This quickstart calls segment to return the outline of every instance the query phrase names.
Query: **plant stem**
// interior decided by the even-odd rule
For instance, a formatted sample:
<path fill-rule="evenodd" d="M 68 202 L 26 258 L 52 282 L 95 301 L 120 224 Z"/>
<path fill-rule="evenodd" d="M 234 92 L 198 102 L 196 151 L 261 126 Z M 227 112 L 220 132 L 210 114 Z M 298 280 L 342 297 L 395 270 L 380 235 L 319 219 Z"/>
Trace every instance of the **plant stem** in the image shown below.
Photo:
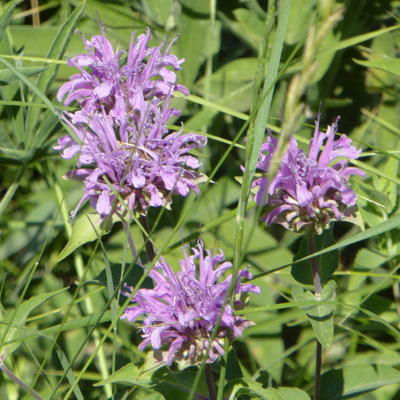
<path fill-rule="evenodd" d="M 209 393 L 209 399 L 211 400 L 215 400 L 217 399 L 214 382 L 211 368 L 209 364 L 206 364 L 205 369 L 205 375 L 208 389 Z"/>
<path fill-rule="evenodd" d="M 317 338 L 316 351 L 315 381 L 314 386 L 314 396 L 313 400 L 320 400 L 321 375 L 322 353 L 322 346 Z M 318 302 L 321 298 L 322 288 L 320 270 L 319 258 L 314 257 L 310 259 L 310 262 L 312 271 L 315 290 L 315 297 Z M 311 227 L 308 232 L 308 249 L 310 255 L 316 252 L 315 245 L 315 234 Z"/>
<path fill-rule="evenodd" d="M 316 258 L 311 258 L 310 261 L 312 271 L 315 290 L 315 296 L 317 300 L 320 300 L 321 295 L 322 291 L 322 286 L 321 282 L 320 271 L 319 260 Z M 310 255 L 314 253 L 315 253 L 315 234 L 310 227 L 310 229 L 308 232 L 308 247 L 309 253 Z"/>
<path fill-rule="evenodd" d="M 0 370 L 13 381 L 21 388 L 26 392 L 29 392 L 35 399 L 39 400 L 43 400 L 43 399 L 34 389 L 30 388 L 25 384 L 18 378 L 6 367 L 2 361 L 0 361 Z"/>
<path fill-rule="evenodd" d="M 142 268 L 143 266 L 138 255 L 132 236 L 130 229 L 130 224 L 127 222 L 122 218 L 121 219 L 122 223 L 128 239 L 129 247 L 130 247 L 132 256 L 135 261 L 136 258 L 136 264 L 141 266 Z"/>
<path fill-rule="evenodd" d="M 314 391 L 314 395 L 313 400 L 320 400 L 321 376 L 322 355 L 322 347 L 321 343 L 320 343 L 317 338 L 316 349 L 316 359 L 315 374 Z"/>
<path fill-rule="evenodd" d="M 155 256 L 154 248 L 152 243 L 150 239 L 150 233 L 147 221 L 147 217 L 145 216 L 139 216 L 139 221 L 143 227 L 147 234 L 146 235 L 143 231 L 143 237 L 145 242 L 145 246 L 149 262 L 151 263 L 154 260 Z"/>

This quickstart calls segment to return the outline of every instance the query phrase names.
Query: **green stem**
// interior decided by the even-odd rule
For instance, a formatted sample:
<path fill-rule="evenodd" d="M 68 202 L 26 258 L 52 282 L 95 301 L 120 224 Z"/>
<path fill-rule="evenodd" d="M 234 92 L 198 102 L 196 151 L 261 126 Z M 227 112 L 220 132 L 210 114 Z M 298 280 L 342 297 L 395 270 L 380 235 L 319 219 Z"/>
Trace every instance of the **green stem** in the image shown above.
<path fill-rule="evenodd" d="M 21 388 L 26 392 L 29 392 L 35 399 L 39 400 L 43 400 L 43 399 L 36 391 L 31 388 L 30 388 L 25 384 L 18 378 L 6 367 L 2 361 L 0 361 L 0 370 L 13 381 Z"/>
<path fill-rule="evenodd" d="M 320 398 L 321 378 L 322 355 L 322 347 L 321 343 L 317 340 L 316 347 L 316 359 L 315 376 L 314 391 L 314 395 L 313 400 L 319 400 Z"/>
<path fill-rule="evenodd" d="M 320 271 L 319 258 L 315 257 L 314 257 L 310 259 L 310 262 L 312 271 L 315 290 L 315 296 L 317 300 L 320 300 L 321 295 L 322 291 L 322 286 L 321 282 Z M 315 234 L 311 227 L 308 233 L 308 244 L 309 254 L 311 255 L 315 253 L 316 252 L 315 247 Z"/>
<path fill-rule="evenodd" d="M 209 393 L 209 399 L 212 400 L 217 400 L 214 381 L 213 379 L 212 372 L 211 368 L 209 364 L 206 364 L 205 369 L 205 375 L 208 389 Z"/>
<path fill-rule="evenodd" d="M 320 400 L 321 376 L 322 354 L 322 346 L 317 338 L 316 351 L 315 381 L 314 386 L 314 396 L 313 400 Z M 315 290 L 315 297 L 318 302 L 321 298 L 322 288 L 320 270 L 319 258 L 313 256 L 310 261 L 312 271 Z M 308 232 L 308 247 L 310 256 L 316 252 L 315 245 L 315 233 L 311 227 Z"/>
<path fill-rule="evenodd" d="M 138 255 L 132 236 L 130 229 L 130 224 L 127 222 L 122 218 L 121 219 L 126 234 L 133 259 L 136 260 L 136 264 L 141 266 L 142 268 L 143 266 Z"/>
<path fill-rule="evenodd" d="M 150 233 L 147 221 L 147 217 L 145 216 L 139 216 L 139 221 L 146 233 L 142 232 L 145 243 L 145 246 L 149 262 L 151 263 L 154 260 L 155 256 L 154 248 L 152 243 L 150 239 Z"/>
<path fill-rule="evenodd" d="M 12 183 L 8 188 L 6 193 L 3 197 L 0 203 L 0 215 L 4 214 L 3 213 L 6 209 L 13 198 L 14 195 L 17 190 L 24 175 L 28 167 L 26 165 L 22 166 L 21 166 L 13 182 Z"/>

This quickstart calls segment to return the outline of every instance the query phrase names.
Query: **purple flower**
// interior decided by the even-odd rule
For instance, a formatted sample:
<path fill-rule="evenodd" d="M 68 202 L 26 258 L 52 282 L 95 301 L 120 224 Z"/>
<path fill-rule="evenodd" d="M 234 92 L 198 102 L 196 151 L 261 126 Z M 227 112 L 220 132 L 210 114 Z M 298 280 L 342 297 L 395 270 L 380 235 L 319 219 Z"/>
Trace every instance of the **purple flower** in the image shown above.
<path fill-rule="evenodd" d="M 78 119 L 74 116 L 66 120 L 79 139 L 80 143 L 68 135 L 60 139 L 57 150 L 63 150 L 62 157 L 67 158 L 78 157 L 77 167 L 66 175 L 85 183 L 84 195 L 72 215 L 72 219 L 83 202 L 89 198 L 92 207 L 103 217 L 115 211 L 124 212 L 124 206 L 119 202 L 108 184 L 107 180 L 124 201 L 130 210 L 136 210 L 145 215 L 148 207 L 170 206 L 172 199 L 169 193 L 187 196 L 191 189 L 198 194 L 197 182 L 204 176 L 195 170 L 200 165 L 196 158 L 188 154 L 192 148 L 205 146 L 206 139 L 199 135 L 176 132 L 163 135 L 166 130 L 165 123 L 169 116 L 168 108 L 162 108 L 153 124 L 139 132 L 134 124 L 121 126 L 116 129 L 105 114 L 93 114 L 90 118 L 82 115 Z"/>
<path fill-rule="evenodd" d="M 198 194 L 197 183 L 205 177 L 196 170 L 200 164 L 197 159 L 189 154 L 192 149 L 205 146 L 206 140 L 203 136 L 178 132 L 169 133 L 166 124 L 171 117 L 180 115 L 180 111 L 168 106 L 175 89 L 188 95 L 185 87 L 176 84 L 176 75 L 166 67 L 178 70 L 183 61 L 168 53 L 173 42 L 162 54 L 160 49 L 164 46 L 149 48 L 150 32 L 139 36 L 135 43 L 132 37 L 128 56 L 122 61 L 123 50 L 115 51 L 105 36 L 102 26 L 102 36 L 94 36 L 91 41 L 84 41 L 89 54 L 76 56 L 68 64 L 78 67 L 81 72 L 61 87 L 57 97 L 61 100 L 67 93 L 66 106 L 76 99 L 80 107 L 75 113 L 63 112 L 63 118 L 75 134 L 61 137 L 54 149 L 59 150 L 65 159 L 77 158 L 77 167 L 66 175 L 85 183 L 84 195 L 72 215 L 72 219 L 84 201 L 89 200 L 92 206 L 103 218 L 114 212 L 124 212 L 125 208 L 118 198 L 122 198 L 129 209 L 146 215 L 148 207 L 169 206 L 172 201 L 170 194 L 188 195 L 191 189 Z M 89 67 L 88 73 L 83 67 Z"/>
<path fill-rule="evenodd" d="M 365 173 L 359 169 L 349 166 L 348 159 L 357 159 L 361 151 L 350 145 L 352 141 L 343 134 L 339 139 L 334 140 L 338 127 L 339 116 L 328 129 L 326 133 L 319 131 L 319 124 L 320 114 L 318 114 L 313 138 L 310 143 L 309 154 L 298 148 L 296 141 L 292 136 L 287 152 L 281 160 L 280 168 L 271 183 L 265 176 L 254 181 L 253 186 L 259 188 L 255 198 L 258 205 L 264 205 L 268 203 L 269 210 L 264 217 L 267 225 L 274 223 L 280 223 L 286 228 L 297 232 L 304 228 L 313 227 L 318 234 L 329 225 L 330 220 L 340 220 L 354 215 L 356 209 L 355 204 L 357 197 L 355 193 L 349 186 L 348 180 L 351 175 L 358 175 L 365 178 Z M 270 161 L 277 147 L 277 140 L 270 133 L 267 142 L 262 145 L 258 166 L 263 171 L 268 173 Z M 326 140 L 325 147 L 321 148 Z"/>
<path fill-rule="evenodd" d="M 125 123 L 127 119 L 136 118 L 137 111 L 145 108 L 146 102 L 151 100 L 154 105 L 167 96 L 172 95 L 175 89 L 188 96 L 189 92 L 186 87 L 176 84 L 176 74 L 166 67 L 171 68 L 176 71 L 180 70 L 184 59 L 178 60 L 176 56 L 168 53 L 172 45 L 178 36 L 174 38 L 164 52 L 160 52 L 165 43 L 164 41 L 159 47 L 147 47 L 151 37 L 149 28 L 145 34 L 140 34 L 135 42 L 133 31 L 128 54 L 122 48 L 115 51 L 105 35 L 103 26 L 101 25 L 102 36 L 93 36 L 89 42 L 82 36 L 83 41 L 88 54 L 81 54 L 67 61 L 69 66 L 79 68 L 80 74 L 71 75 L 70 81 L 61 86 L 57 96 L 59 102 L 66 96 L 64 103 L 68 107 L 75 99 L 88 116 L 94 112 L 106 112 L 120 125 Z M 153 111 L 151 107 L 147 107 L 148 113 Z"/>
<path fill-rule="evenodd" d="M 254 323 L 234 314 L 234 310 L 228 304 L 222 308 L 227 297 L 232 278 L 232 273 L 217 282 L 218 278 L 223 278 L 224 273 L 233 267 L 231 263 L 224 261 L 224 255 L 221 249 L 218 255 L 210 251 L 204 256 L 203 242 L 199 241 L 196 248 L 192 249 L 194 254 L 188 257 L 184 248 L 184 260 L 180 260 L 181 270 L 175 274 L 162 257 L 155 265 L 149 274 L 155 284 L 154 289 L 139 289 L 132 298 L 133 306 L 127 308 L 121 318 L 126 318 L 131 322 L 141 315 L 146 315 L 142 327 L 144 341 L 138 346 L 141 351 L 150 343 L 154 350 L 169 347 L 167 355 L 167 364 L 171 365 L 174 360 L 183 368 L 201 363 L 208 348 L 209 352 L 206 362 L 211 363 L 224 353 L 224 339 L 230 329 L 230 341 L 240 336 L 245 328 Z M 238 271 L 236 287 L 236 295 L 247 292 L 260 293 L 260 289 L 254 285 L 240 282 L 240 278 L 252 279 L 251 273 L 247 269 Z M 210 339 L 220 314 L 222 315 L 217 334 L 214 340 L 210 344 Z M 244 305 L 238 299 L 235 303 L 236 308 Z M 197 258 L 199 266 L 198 272 L 195 263 Z M 125 295 L 130 296 L 129 290 Z"/>

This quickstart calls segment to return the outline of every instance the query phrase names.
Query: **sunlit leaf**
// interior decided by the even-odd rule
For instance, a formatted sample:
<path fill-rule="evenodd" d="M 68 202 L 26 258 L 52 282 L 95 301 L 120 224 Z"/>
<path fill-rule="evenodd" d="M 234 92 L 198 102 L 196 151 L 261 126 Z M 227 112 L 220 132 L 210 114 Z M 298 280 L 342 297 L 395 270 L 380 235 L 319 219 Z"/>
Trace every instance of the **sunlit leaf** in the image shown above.
<path fill-rule="evenodd" d="M 111 230 L 113 223 L 117 221 L 118 217 L 114 215 L 109 219 L 103 219 L 99 214 L 95 213 L 89 214 L 83 213 L 74 220 L 72 227 L 72 234 L 70 239 L 58 257 L 58 262 L 62 260 L 72 253 L 75 250 L 84 244 L 95 240 L 103 235 L 108 234 Z"/>
<path fill-rule="evenodd" d="M 354 62 L 358 64 L 369 68 L 373 68 L 389 72 L 397 76 L 400 76 L 400 60 L 396 58 L 387 58 L 389 59 L 378 60 L 374 60 L 368 61 L 353 59 Z"/>
<path fill-rule="evenodd" d="M 241 378 L 230 381 L 225 387 L 224 392 L 224 397 L 230 400 L 238 399 L 242 395 L 248 395 L 252 398 L 256 398 L 264 400 L 309 400 L 310 398 L 307 393 L 299 389 L 293 388 L 286 388 L 282 387 L 278 389 L 266 389 L 259 383 L 251 379 Z"/>
<path fill-rule="evenodd" d="M 313 327 L 316 336 L 321 345 L 328 349 L 331 348 L 333 339 L 334 331 L 333 316 L 334 304 L 317 304 L 310 306 L 301 306 L 300 308 L 305 312 Z M 337 284 L 331 279 L 325 286 L 320 296 L 320 300 L 325 301 L 334 302 L 336 297 L 336 292 Z M 291 290 L 295 301 L 310 301 L 315 299 L 315 295 L 308 291 L 304 291 L 301 287 L 296 286 Z"/>
<path fill-rule="evenodd" d="M 331 370 L 322 375 L 321 390 L 321 400 L 338 400 L 354 398 L 384 386 L 394 384 L 400 384 L 400 372 L 389 366 L 381 364 L 374 365 L 360 364 L 356 364 L 340 369 Z"/>
<path fill-rule="evenodd" d="M 34 296 L 24 302 L 18 307 L 16 311 L 9 314 L 5 320 L 0 326 L 0 332 L 1 342 L 7 342 L 13 339 L 15 340 L 21 338 L 21 341 L 17 341 L 9 345 L 3 346 L 0 347 L 0 354 L 6 353 L 10 354 L 18 348 L 22 341 L 24 334 L 23 328 L 27 318 L 33 310 L 52 297 L 66 290 L 68 288 L 64 288 L 54 292 L 39 294 L 41 295 Z"/>

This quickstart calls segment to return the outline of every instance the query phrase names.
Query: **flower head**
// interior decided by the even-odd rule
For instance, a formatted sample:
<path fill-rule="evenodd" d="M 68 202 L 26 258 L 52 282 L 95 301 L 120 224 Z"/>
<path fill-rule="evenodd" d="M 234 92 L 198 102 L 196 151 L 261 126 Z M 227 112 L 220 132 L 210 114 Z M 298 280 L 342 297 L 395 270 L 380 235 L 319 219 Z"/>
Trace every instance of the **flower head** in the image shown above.
<path fill-rule="evenodd" d="M 91 205 L 103 218 L 116 211 L 124 211 L 124 206 L 118 199 L 123 199 L 128 208 L 146 215 L 148 207 L 170 206 L 172 194 L 188 195 L 190 189 L 198 193 L 197 183 L 204 176 L 196 171 L 200 164 L 197 159 L 189 154 L 192 149 L 205 146 L 206 140 L 203 136 L 178 132 L 169 133 L 166 123 L 173 116 L 179 116 L 180 111 L 168 106 L 175 90 L 188 94 L 188 89 L 176 83 L 176 75 L 166 67 L 179 71 L 182 61 L 168 53 L 172 44 L 162 53 L 163 44 L 152 48 L 148 47 L 150 31 L 139 36 L 136 42 L 132 38 L 127 58 L 123 50 L 115 51 L 105 36 L 102 26 L 102 36 L 92 36 L 91 41 L 84 41 L 88 54 L 82 54 L 68 61 L 70 65 L 78 67 L 82 73 L 73 76 L 60 89 L 58 95 L 59 101 L 67 95 L 64 102 L 67 106 L 75 99 L 81 107 L 73 113 L 63 112 L 63 118 L 75 134 L 61 137 L 54 149 L 59 150 L 65 159 L 77 157 L 77 167 L 66 176 L 85 182 L 84 195 L 73 213 L 72 219 L 84 200 L 90 200 Z"/>
<path fill-rule="evenodd" d="M 260 187 L 255 197 L 258 205 L 268 204 L 270 209 L 264 217 L 266 224 L 279 223 L 288 229 L 297 232 L 304 228 L 313 227 L 318 234 L 328 226 L 331 220 L 340 220 L 353 215 L 355 211 L 356 194 L 349 186 L 348 178 L 352 175 L 366 176 L 364 172 L 357 168 L 349 166 L 348 159 L 357 159 L 361 151 L 351 146 L 352 140 L 343 135 L 335 141 L 335 137 L 338 127 L 339 116 L 327 129 L 326 133 L 319 131 L 319 121 L 320 115 L 318 115 L 313 138 L 310 143 L 309 154 L 298 148 L 296 141 L 292 136 L 288 150 L 282 159 L 279 170 L 271 183 L 265 176 L 254 181 L 253 187 Z M 258 165 L 259 169 L 268 172 L 270 161 L 277 147 L 277 140 L 269 133 L 269 137 L 262 147 Z M 325 148 L 321 148 L 325 141 Z"/>
<path fill-rule="evenodd" d="M 122 317 L 132 321 L 141 315 L 145 316 L 142 328 L 144 341 L 138 346 L 141 351 L 150 343 L 154 350 L 158 350 L 163 346 L 169 346 L 167 362 L 170 366 L 174 360 L 184 367 L 201 363 L 209 347 L 207 363 L 213 363 L 219 356 L 224 354 L 224 339 L 230 329 L 230 341 L 242 335 L 242 331 L 253 323 L 238 316 L 234 315 L 234 311 L 229 304 L 222 308 L 227 297 L 232 278 L 232 274 L 217 282 L 233 265 L 229 262 L 225 262 L 222 249 L 218 255 L 210 251 L 204 256 L 203 242 L 199 241 L 196 248 L 192 249 L 194 254 L 188 257 L 184 250 L 185 259 L 180 261 L 181 271 L 175 274 L 162 257 L 155 265 L 149 274 L 155 284 L 155 289 L 139 289 L 132 298 L 134 306 L 126 308 L 125 312 Z M 236 295 L 247 292 L 260 293 L 259 288 L 254 285 L 240 282 L 240 278 L 252 278 L 251 272 L 246 270 L 239 270 L 236 286 Z M 214 341 L 209 342 L 221 312 L 222 316 Z M 242 305 L 240 300 L 236 300 L 235 307 Z M 196 259 L 199 264 L 198 272 L 195 263 Z M 130 292 L 124 293 L 129 296 Z"/>
<path fill-rule="evenodd" d="M 177 79 L 176 74 L 166 67 L 171 68 L 176 71 L 182 69 L 181 65 L 185 60 L 178 60 L 176 56 L 168 53 L 177 36 L 174 38 L 164 52 L 161 51 L 165 43 L 164 41 L 160 46 L 150 48 L 147 43 L 151 40 L 150 29 L 144 34 L 139 35 L 135 42 L 133 31 L 128 54 L 122 49 L 115 50 L 105 36 L 104 27 L 100 25 L 102 36 L 94 35 L 89 42 L 82 36 L 87 53 L 78 55 L 67 61 L 69 66 L 78 68 L 80 73 L 71 76 L 70 81 L 61 86 L 57 96 L 59 102 L 66 96 L 64 103 L 68 107 L 75 99 L 84 112 L 89 115 L 95 112 L 105 112 L 120 125 L 130 118 L 137 119 L 137 113 L 144 109 L 150 114 L 160 101 L 177 90 L 186 95 L 190 94 L 186 87 L 176 84 Z M 150 101 L 154 107 L 145 106 Z"/>

